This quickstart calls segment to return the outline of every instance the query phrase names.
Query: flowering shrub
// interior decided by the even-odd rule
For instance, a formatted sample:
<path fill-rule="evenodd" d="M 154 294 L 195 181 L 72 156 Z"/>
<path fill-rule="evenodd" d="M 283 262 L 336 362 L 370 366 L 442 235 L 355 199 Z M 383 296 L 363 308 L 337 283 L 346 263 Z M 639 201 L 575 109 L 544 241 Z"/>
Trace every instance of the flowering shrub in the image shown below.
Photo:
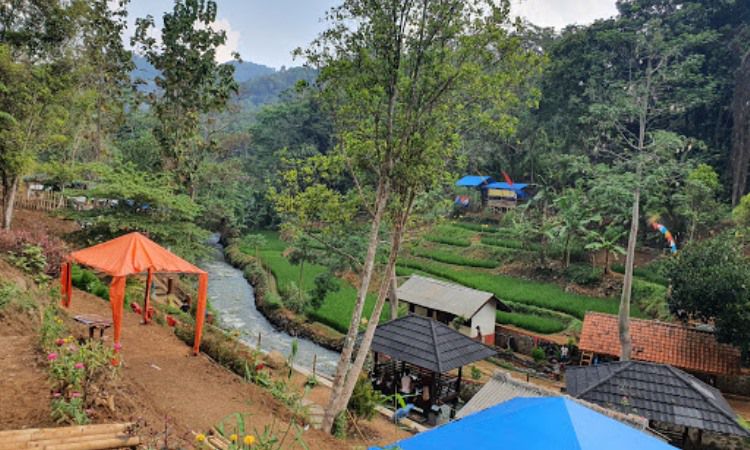
<path fill-rule="evenodd" d="M 65 242 L 58 238 L 44 233 L 21 230 L 0 230 L 0 252 L 12 253 L 19 257 L 26 258 L 27 262 L 32 258 L 34 264 L 43 264 L 40 270 L 46 274 L 53 277 L 59 274 L 60 267 L 64 257 L 68 250 Z M 36 246 L 40 251 L 29 250 Z M 24 254 L 29 252 L 32 254 Z"/>
<path fill-rule="evenodd" d="M 47 352 L 48 372 L 52 388 L 51 406 L 53 419 L 60 423 L 84 424 L 89 422 L 90 413 L 97 397 L 106 397 L 108 388 L 118 374 L 121 361 L 117 349 L 109 348 L 99 341 L 87 341 L 79 344 L 73 336 L 62 337 L 67 333 L 64 322 L 57 314 L 57 307 L 51 306 L 44 311 L 41 337 L 43 349 Z"/>

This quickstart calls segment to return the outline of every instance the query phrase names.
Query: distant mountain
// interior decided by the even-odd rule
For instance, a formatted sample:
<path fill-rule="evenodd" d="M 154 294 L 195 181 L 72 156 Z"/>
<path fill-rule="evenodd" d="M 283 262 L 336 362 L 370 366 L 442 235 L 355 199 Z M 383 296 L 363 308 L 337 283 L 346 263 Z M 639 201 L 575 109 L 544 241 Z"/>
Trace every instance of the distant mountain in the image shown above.
<path fill-rule="evenodd" d="M 252 109 L 258 106 L 274 102 L 279 99 L 280 95 L 286 91 L 293 88 L 300 81 L 306 81 L 311 84 L 317 77 L 317 71 L 313 69 L 302 67 L 294 67 L 277 71 L 271 74 L 251 79 L 241 84 L 239 94 L 239 102 L 246 108 Z"/>
<path fill-rule="evenodd" d="M 226 63 L 235 67 L 234 77 L 239 84 L 258 78 L 274 74 L 276 70 L 267 66 L 247 61 L 238 62 L 236 61 L 231 61 Z M 159 73 L 148 61 L 145 57 L 133 53 L 133 61 L 135 68 L 131 73 L 131 79 L 135 80 L 139 79 L 145 82 L 141 90 L 145 91 L 149 91 L 153 90 L 155 86 L 153 81 Z"/>
<path fill-rule="evenodd" d="M 243 111 L 252 115 L 260 106 L 278 101 L 282 93 L 294 87 L 301 80 L 312 82 L 317 78 L 317 70 L 301 67 L 283 68 L 279 71 L 270 67 L 246 61 L 240 62 L 233 61 L 228 63 L 235 67 L 235 79 L 240 86 L 237 102 Z M 156 88 L 154 80 L 159 73 L 143 56 L 133 54 L 133 60 L 135 67 L 131 74 L 131 80 L 141 80 L 140 91 L 145 92 L 153 92 Z"/>
<path fill-rule="evenodd" d="M 231 61 L 226 63 L 235 67 L 234 77 L 237 82 L 241 84 L 252 79 L 273 74 L 276 70 L 267 66 L 247 61 L 238 62 L 236 61 Z"/>

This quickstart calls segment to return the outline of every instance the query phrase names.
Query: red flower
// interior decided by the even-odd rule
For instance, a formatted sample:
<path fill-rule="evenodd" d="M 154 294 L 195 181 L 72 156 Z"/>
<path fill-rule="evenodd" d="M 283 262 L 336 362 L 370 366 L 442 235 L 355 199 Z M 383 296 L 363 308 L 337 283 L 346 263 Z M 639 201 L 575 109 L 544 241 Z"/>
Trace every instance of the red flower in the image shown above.
<path fill-rule="evenodd" d="M 118 367 L 120 364 L 120 360 L 116 358 L 112 358 L 114 359 L 111 359 L 111 365 L 114 367 Z"/>
<path fill-rule="evenodd" d="M 61 346 L 65 343 L 64 339 L 60 338 L 56 339 L 55 343 L 57 346 Z"/>

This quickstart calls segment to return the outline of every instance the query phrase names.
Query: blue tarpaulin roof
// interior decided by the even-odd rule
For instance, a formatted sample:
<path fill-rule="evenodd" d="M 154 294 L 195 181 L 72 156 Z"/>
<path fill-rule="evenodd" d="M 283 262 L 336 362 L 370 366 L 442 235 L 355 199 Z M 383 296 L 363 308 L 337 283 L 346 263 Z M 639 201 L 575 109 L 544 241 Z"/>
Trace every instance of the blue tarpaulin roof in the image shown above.
<path fill-rule="evenodd" d="M 486 183 L 492 182 L 491 177 L 487 176 L 478 176 L 468 175 L 470 176 L 465 176 L 457 181 L 455 186 L 472 187 L 478 187 Z"/>
<path fill-rule="evenodd" d="M 542 398 L 516 398 L 396 443 L 394 447 L 404 450 L 450 449 L 455 450 L 603 450 L 674 450 L 675 448 L 654 437 L 599 413 L 567 398 L 559 397 Z"/>
<path fill-rule="evenodd" d="M 487 188 L 494 189 L 503 189 L 507 190 L 520 191 L 526 188 L 529 184 L 519 183 L 513 183 L 513 185 L 509 185 L 508 183 L 504 182 L 493 182 L 486 185 Z"/>

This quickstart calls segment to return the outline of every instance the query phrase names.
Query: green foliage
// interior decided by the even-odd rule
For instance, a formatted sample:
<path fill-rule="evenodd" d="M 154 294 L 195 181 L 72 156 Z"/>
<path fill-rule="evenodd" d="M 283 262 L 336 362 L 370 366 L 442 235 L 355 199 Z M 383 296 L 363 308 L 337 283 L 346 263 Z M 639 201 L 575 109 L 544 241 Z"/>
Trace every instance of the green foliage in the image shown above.
<path fill-rule="evenodd" d="M 14 265 L 24 271 L 25 273 L 33 275 L 34 279 L 37 283 L 49 280 L 49 277 L 45 273 L 48 263 L 43 250 L 40 246 L 28 244 L 24 244 L 20 253 L 18 254 L 11 254 L 9 257 L 9 261 Z"/>
<path fill-rule="evenodd" d="M 513 325 L 523 329 L 544 334 L 550 334 L 557 333 L 566 329 L 567 325 L 561 321 L 554 318 L 530 314 L 512 312 L 496 311 L 496 319 L 498 323 Z"/>
<path fill-rule="evenodd" d="M 638 307 L 642 311 L 649 317 L 662 320 L 668 320 L 672 319 L 672 315 L 669 310 L 667 302 L 667 287 L 661 284 L 642 280 L 642 279 L 635 278 L 633 281 L 632 292 L 632 300 Z"/>
<path fill-rule="evenodd" d="M 481 378 L 482 374 L 481 370 L 474 365 L 470 366 L 470 373 L 471 379 L 475 381 L 479 381 Z"/>
<path fill-rule="evenodd" d="M 531 355 L 532 357 L 536 363 L 540 363 L 546 360 L 546 355 L 544 350 L 540 347 L 536 347 L 532 350 Z"/>
<path fill-rule="evenodd" d="M 471 242 L 467 239 L 450 237 L 451 236 L 429 234 L 425 236 L 425 239 L 432 242 L 449 245 L 460 247 L 467 247 L 471 246 Z"/>
<path fill-rule="evenodd" d="M 211 27 L 217 16 L 217 3 L 212 0 L 207 1 L 179 0 L 174 3 L 172 11 L 164 14 L 160 40 L 152 34 L 155 24 L 154 17 L 137 18 L 135 33 L 131 42 L 159 73 L 154 80 L 161 94 L 149 96 L 150 103 L 160 124 L 153 131 L 160 144 L 163 161 L 168 162 L 180 183 L 194 199 L 197 192 L 197 185 L 201 166 L 217 148 L 211 132 L 201 132 L 202 114 L 224 110 L 231 95 L 237 92 L 238 86 L 233 77 L 234 65 L 216 63 L 216 49 L 225 44 L 227 39 L 226 31 Z"/>
<path fill-rule="evenodd" d="M 603 270 L 592 268 L 589 264 L 576 263 L 578 264 L 573 264 L 567 267 L 564 272 L 566 278 L 570 281 L 577 284 L 585 286 L 593 285 L 598 283 L 602 280 Z"/>
<path fill-rule="evenodd" d="M 329 272 L 324 272 L 315 276 L 314 281 L 315 286 L 311 292 L 310 306 L 316 310 L 321 307 L 326 297 L 329 293 L 338 291 L 342 285 L 335 276 Z"/>
<path fill-rule="evenodd" d="M 510 238 L 482 237 L 481 239 L 481 243 L 487 245 L 497 247 L 520 250 L 539 250 L 539 245 L 525 243 L 519 240 Z"/>
<path fill-rule="evenodd" d="M 89 167 L 98 179 L 94 187 L 80 193 L 92 198 L 116 200 L 116 204 L 84 211 L 70 212 L 71 216 L 86 222 L 88 226 L 81 230 L 80 234 L 90 244 L 96 243 L 133 231 L 139 231 L 183 257 L 190 260 L 195 260 L 206 254 L 208 232 L 195 224 L 202 209 L 189 196 L 177 193 L 169 174 L 145 172 L 139 171 L 133 164 L 120 164 L 113 168 L 101 165 L 96 165 Z"/>
<path fill-rule="evenodd" d="M 750 194 L 748 194 L 743 196 L 740 200 L 739 204 L 733 209 L 732 213 L 732 217 L 735 223 L 739 226 L 746 227 L 750 227 Z"/>
<path fill-rule="evenodd" d="M 348 403 L 347 408 L 352 415 L 357 420 L 371 420 L 375 415 L 377 411 L 377 407 L 385 403 L 383 394 L 373 388 L 372 383 L 367 376 L 361 376 L 358 379 L 351 397 Z"/>
<path fill-rule="evenodd" d="M 398 261 L 400 266 L 422 272 L 477 289 L 492 292 L 504 300 L 536 306 L 569 314 L 582 320 L 586 311 L 596 311 L 617 314 L 618 308 L 618 302 L 611 299 L 602 299 L 583 296 L 566 292 L 556 285 L 549 283 L 529 281 L 508 276 L 474 272 L 436 263 L 431 263 L 410 259 L 403 258 Z M 634 315 L 639 316 L 640 312 L 635 310 Z"/>
<path fill-rule="evenodd" d="M 677 314 L 704 321 L 713 320 L 716 328 L 717 337 L 720 341 L 735 344 L 746 350 L 750 344 L 750 266 L 736 240 L 730 234 L 726 233 L 707 240 L 690 244 L 684 247 L 666 262 L 665 273 L 670 280 L 672 288 L 668 300 L 670 310 Z"/>
<path fill-rule="evenodd" d="M 83 290 L 106 300 L 109 300 L 109 287 L 97 277 L 95 273 L 89 270 L 81 268 L 80 266 L 74 265 L 72 266 L 71 277 L 72 285 L 77 288 Z"/>
<path fill-rule="evenodd" d="M 666 287 L 669 283 L 669 281 L 664 274 L 666 258 L 665 260 L 657 260 L 641 267 L 635 267 L 633 272 L 635 277 L 640 278 L 646 281 L 662 285 Z M 622 274 L 624 273 L 624 266 L 621 264 L 612 264 L 612 271 Z"/>
<path fill-rule="evenodd" d="M 0 282 L 0 311 L 9 305 L 19 296 L 20 292 L 17 286 L 13 283 L 8 282 L 4 280 Z"/>
<path fill-rule="evenodd" d="M 501 262 L 484 259 L 477 259 L 463 256 L 450 251 L 436 250 L 416 248 L 412 250 L 412 255 L 426 258 L 445 263 L 462 266 L 485 268 L 495 268 L 499 266 Z"/>

